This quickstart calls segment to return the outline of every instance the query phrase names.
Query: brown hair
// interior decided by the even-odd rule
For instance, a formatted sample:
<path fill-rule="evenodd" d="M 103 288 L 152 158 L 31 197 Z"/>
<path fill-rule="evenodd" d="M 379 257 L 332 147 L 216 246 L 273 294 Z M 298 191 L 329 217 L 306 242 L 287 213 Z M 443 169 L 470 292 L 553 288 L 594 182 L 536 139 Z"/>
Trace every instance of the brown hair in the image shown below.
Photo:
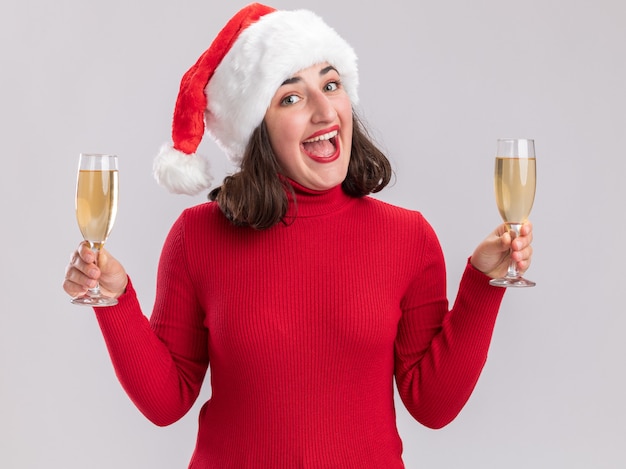
<path fill-rule="evenodd" d="M 293 189 L 282 175 L 280 166 L 271 147 L 265 123 L 263 122 L 253 132 L 243 157 L 240 170 L 236 173 L 225 178 L 222 185 L 209 193 L 209 199 L 217 202 L 224 215 L 236 226 L 248 226 L 260 230 L 269 228 L 284 220 L 288 205 L 287 191 L 293 193 Z M 392 174 L 391 166 L 388 159 L 375 145 L 358 117 L 353 112 L 353 132 L 351 154 L 347 175 L 342 184 L 343 191 L 354 197 L 360 197 L 381 191 L 390 181 Z"/>

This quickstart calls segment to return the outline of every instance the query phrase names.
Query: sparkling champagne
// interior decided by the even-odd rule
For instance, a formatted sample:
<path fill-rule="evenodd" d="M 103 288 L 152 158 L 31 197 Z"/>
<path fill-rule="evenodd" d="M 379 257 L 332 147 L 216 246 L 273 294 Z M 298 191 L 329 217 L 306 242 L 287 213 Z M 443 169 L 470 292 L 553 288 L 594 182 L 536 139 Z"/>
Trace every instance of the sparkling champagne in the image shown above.
<path fill-rule="evenodd" d="M 531 211 L 535 196 L 536 178 L 536 162 L 535 158 L 519 158 L 497 157 L 495 168 L 495 196 L 498 209 L 503 220 L 509 224 L 521 224 L 526 221 Z"/>
<path fill-rule="evenodd" d="M 78 224 L 84 239 L 91 243 L 93 248 L 100 249 L 106 240 L 113 226 L 117 213 L 118 191 L 118 170 L 85 170 L 81 169 L 78 174 L 76 201 L 76 215 Z"/>

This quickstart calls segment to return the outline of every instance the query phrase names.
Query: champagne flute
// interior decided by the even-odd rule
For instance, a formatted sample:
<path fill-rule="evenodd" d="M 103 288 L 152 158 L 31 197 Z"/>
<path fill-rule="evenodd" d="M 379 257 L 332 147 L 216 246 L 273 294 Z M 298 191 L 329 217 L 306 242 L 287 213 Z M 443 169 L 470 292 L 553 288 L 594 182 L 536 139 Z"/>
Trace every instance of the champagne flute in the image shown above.
<path fill-rule="evenodd" d="M 118 175 L 117 156 L 102 154 L 94 154 L 80 153 L 75 204 L 77 222 L 83 237 L 89 244 L 96 256 L 96 265 L 98 262 L 98 254 L 106 241 L 116 219 L 118 200 Z M 111 306 L 117 304 L 117 300 L 102 294 L 98 283 L 94 288 L 89 289 L 84 295 L 73 298 L 71 302 L 75 304 L 91 306 Z"/>
<path fill-rule="evenodd" d="M 498 139 L 495 165 L 495 197 L 499 212 L 508 229 L 512 239 L 520 235 L 520 228 L 529 216 L 534 201 L 536 182 L 536 165 L 534 139 Z M 535 286 L 535 282 L 525 279 L 519 274 L 515 261 L 512 260 L 504 277 L 491 280 L 489 284 L 502 287 L 530 287 Z"/>

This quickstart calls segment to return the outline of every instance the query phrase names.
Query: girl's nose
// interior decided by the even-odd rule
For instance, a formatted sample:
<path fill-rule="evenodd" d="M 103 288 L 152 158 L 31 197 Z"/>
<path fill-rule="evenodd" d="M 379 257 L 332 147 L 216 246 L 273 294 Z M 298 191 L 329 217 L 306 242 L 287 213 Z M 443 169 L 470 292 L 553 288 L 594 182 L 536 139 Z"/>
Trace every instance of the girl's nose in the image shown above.
<path fill-rule="evenodd" d="M 327 122 L 331 122 L 336 119 L 337 113 L 331 101 L 322 91 L 316 91 L 309 96 L 309 101 L 313 111 L 312 114 L 312 121 L 316 123 Z"/>

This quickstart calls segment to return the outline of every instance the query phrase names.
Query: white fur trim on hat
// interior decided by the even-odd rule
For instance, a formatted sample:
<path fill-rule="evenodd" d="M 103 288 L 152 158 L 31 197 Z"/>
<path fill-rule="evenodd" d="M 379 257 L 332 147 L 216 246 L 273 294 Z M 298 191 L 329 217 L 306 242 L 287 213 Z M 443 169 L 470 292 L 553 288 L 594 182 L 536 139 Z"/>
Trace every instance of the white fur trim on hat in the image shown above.
<path fill-rule="evenodd" d="M 153 163 L 153 170 L 154 176 L 158 183 L 165 187 L 172 193 L 181 194 L 194 195 L 210 187 L 212 180 L 209 161 L 204 157 L 196 153 L 189 155 L 175 149 L 170 144 L 164 144 L 161 148 L 159 153 Z"/>

